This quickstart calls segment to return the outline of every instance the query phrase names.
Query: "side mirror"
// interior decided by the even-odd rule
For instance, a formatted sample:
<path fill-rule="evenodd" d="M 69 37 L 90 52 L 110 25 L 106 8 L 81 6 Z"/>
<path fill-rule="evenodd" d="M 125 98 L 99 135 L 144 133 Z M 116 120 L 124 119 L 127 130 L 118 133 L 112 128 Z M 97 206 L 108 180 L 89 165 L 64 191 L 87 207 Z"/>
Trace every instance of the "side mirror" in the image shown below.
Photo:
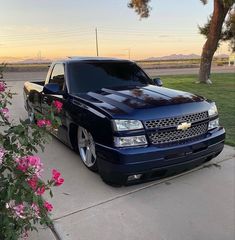
<path fill-rule="evenodd" d="M 163 84 L 162 80 L 158 77 L 158 78 L 153 79 L 154 84 L 157 86 L 162 87 L 163 85 Z"/>
<path fill-rule="evenodd" d="M 55 83 L 47 83 L 49 84 L 45 84 L 43 88 L 43 93 L 48 94 L 62 94 L 61 90 L 60 92 L 60 88 L 59 84 Z"/>

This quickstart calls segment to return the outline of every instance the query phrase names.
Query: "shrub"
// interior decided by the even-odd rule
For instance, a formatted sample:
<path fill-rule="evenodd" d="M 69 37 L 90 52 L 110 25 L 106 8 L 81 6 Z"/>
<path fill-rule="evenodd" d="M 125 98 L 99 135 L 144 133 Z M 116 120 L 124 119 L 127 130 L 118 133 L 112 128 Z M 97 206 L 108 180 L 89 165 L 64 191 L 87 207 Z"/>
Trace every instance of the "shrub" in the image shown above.
<path fill-rule="evenodd" d="M 29 231 L 37 230 L 36 224 L 47 226 L 51 225 L 50 213 L 54 207 L 49 202 L 44 200 L 43 195 L 48 190 L 52 198 L 51 188 L 62 184 L 64 180 L 56 169 L 52 169 L 52 178 L 46 181 L 42 180 L 43 165 L 42 161 L 36 154 L 39 147 L 43 150 L 45 145 L 50 139 L 49 131 L 56 130 L 60 124 L 60 120 L 58 115 L 63 105 L 59 102 L 55 102 L 48 107 L 46 116 L 39 115 L 35 115 L 37 124 L 31 123 L 27 120 L 20 120 L 17 124 L 10 120 L 8 106 L 13 95 L 7 88 L 6 84 L 1 81 L 0 84 L 0 240 L 15 240 L 21 237 L 27 238 Z"/>

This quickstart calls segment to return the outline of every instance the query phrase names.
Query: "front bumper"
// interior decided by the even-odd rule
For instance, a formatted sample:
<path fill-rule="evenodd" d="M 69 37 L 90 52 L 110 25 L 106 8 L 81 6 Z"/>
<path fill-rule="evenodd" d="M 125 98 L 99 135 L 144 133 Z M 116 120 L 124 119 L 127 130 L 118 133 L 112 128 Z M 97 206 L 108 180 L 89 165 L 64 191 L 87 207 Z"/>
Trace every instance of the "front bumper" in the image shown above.
<path fill-rule="evenodd" d="M 118 184 L 126 184 L 128 176 L 136 174 L 142 174 L 142 178 L 137 181 L 144 181 L 157 179 L 190 169 L 210 160 L 222 151 L 224 146 L 225 132 L 224 128 L 220 127 L 207 134 L 205 137 L 199 140 L 185 144 L 176 145 L 171 147 L 160 148 L 153 145 L 146 147 L 130 148 L 120 149 L 107 147 L 102 145 L 96 144 L 97 155 L 99 171 L 103 179 L 109 183 Z"/>

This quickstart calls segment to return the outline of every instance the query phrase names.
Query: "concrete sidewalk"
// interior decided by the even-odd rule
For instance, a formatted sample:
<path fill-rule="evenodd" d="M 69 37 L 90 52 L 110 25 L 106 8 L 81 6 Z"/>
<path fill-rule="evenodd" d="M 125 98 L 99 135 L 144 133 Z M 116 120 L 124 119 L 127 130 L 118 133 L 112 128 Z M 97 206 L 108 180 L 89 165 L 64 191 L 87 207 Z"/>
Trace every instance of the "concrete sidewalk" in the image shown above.
<path fill-rule="evenodd" d="M 104 184 L 98 175 L 90 172 L 83 166 L 75 154 L 58 141 L 54 139 L 52 143 L 47 148 L 46 152 L 41 155 L 46 165 L 46 169 L 50 169 L 55 166 L 62 171 L 66 181 L 62 187 L 56 189 L 54 198 L 51 202 L 54 206 L 53 218 L 56 232 L 55 236 L 50 230 L 40 230 L 38 234 L 33 234 L 30 239 L 34 240 L 38 239 L 89 240 L 104 239 L 121 240 L 125 239 L 132 240 L 154 239 L 179 240 L 235 240 L 235 195 L 234 191 L 235 185 L 235 175 L 234 148 L 226 146 L 222 154 L 211 162 L 189 172 L 169 178 L 144 184 L 128 187 L 114 188 Z M 46 174 L 50 175 L 49 170 Z"/>
<path fill-rule="evenodd" d="M 102 181 L 98 174 L 88 171 L 79 158 L 79 156 L 56 139 L 54 137 L 52 142 L 47 146 L 45 152 L 40 154 L 45 166 L 44 178 L 51 178 L 51 169 L 55 168 L 61 171 L 65 180 L 64 185 L 54 189 L 54 198 L 49 200 L 54 206 L 53 216 L 55 231 L 39 229 L 39 233 L 31 233 L 30 240 L 42 239 L 51 240 L 59 239 L 66 240 L 95 240 L 99 239 L 106 240 L 143 240 L 147 239 L 166 240 L 235 240 L 235 234 L 235 153 L 235 149 L 226 145 L 222 154 L 211 162 L 189 172 L 169 178 L 133 186 L 117 188 L 111 187 Z M 11 113 L 16 117 L 26 117 L 26 113 L 23 108 L 22 88 L 23 82 L 14 82 L 12 89 L 19 93 L 14 99 Z"/>

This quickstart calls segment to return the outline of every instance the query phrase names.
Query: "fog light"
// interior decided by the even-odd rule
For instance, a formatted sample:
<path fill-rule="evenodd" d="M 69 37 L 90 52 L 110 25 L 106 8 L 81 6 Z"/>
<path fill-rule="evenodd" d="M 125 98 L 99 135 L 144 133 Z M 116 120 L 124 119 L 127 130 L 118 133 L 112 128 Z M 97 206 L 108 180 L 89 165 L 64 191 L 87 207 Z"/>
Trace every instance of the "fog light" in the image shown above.
<path fill-rule="evenodd" d="M 217 119 L 219 118 L 215 119 L 209 122 L 208 126 L 208 130 L 211 130 L 215 128 L 219 127 L 219 119 Z"/>
<path fill-rule="evenodd" d="M 132 175 L 128 176 L 128 181 L 130 181 L 139 180 L 142 176 L 142 174 L 135 174 L 137 175 Z"/>

